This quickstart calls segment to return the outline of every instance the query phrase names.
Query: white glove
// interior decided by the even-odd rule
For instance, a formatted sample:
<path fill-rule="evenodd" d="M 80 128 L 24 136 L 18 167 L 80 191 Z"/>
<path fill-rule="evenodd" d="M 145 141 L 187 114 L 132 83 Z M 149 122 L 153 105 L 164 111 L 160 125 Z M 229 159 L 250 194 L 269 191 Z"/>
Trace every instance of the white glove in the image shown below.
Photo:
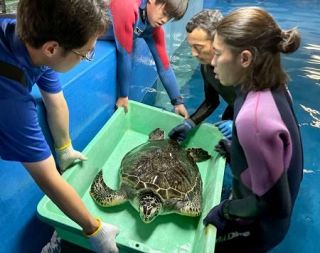
<path fill-rule="evenodd" d="M 60 168 L 61 172 L 63 172 L 72 164 L 78 159 L 82 161 L 87 159 L 81 152 L 74 150 L 72 145 L 70 141 L 69 145 L 67 145 L 64 147 L 55 149 L 56 151 L 58 163 Z"/>
<path fill-rule="evenodd" d="M 101 222 L 99 227 L 97 231 L 90 235 L 88 235 L 88 238 L 91 244 L 92 250 L 98 253 L 118 253 L 119 251 L 116 245 L 115 237 L 116 237 L 119 232 L 119 228 L 111 224 L 108 224 Z"/>

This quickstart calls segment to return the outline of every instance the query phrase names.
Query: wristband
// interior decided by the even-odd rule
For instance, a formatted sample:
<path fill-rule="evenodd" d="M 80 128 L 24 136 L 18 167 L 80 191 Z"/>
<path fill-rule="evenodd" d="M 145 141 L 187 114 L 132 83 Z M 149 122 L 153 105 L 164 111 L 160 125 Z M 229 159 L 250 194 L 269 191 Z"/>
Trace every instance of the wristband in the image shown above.
<path fill-rule="evenodd" d="M 69 138 L 68 140 L 65 144 L 60 147 L 56 147 L 54 148 L 58 151 L 61 151 L 67 148 L 71 145 L 71 141 Z"/>
<path fill-rule="evenodd" d="M 102 223 L 100 219 L 98 218 L 95 219 L 99 222 L 99 225 L 97 229 L 91 233 L 89 234 L 85 234 L 86 236 L 90 237 L 94 236 L 100 231 L 102 227 Z"/>
<path fill-rule="evenodd" d="M 183 103 L 183 99 L 180 95 L 179 97 L 177 97 L 171 100 L 171 104 L 175 106 L 176 105 L 184 104 Z"/>

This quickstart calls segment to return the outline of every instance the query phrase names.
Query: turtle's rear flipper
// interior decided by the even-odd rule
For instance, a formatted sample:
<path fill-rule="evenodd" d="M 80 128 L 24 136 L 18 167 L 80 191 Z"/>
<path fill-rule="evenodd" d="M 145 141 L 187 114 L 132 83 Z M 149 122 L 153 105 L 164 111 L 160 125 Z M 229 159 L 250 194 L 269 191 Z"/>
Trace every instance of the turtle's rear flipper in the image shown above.
<path fill-rule="evenodd" d="M 191 157 L 192 157 L 195 162 L 201 162 L 207 160 L 211 158 L 211 155 L 206 151 L 201 148 L 188 148 L 187 151 Z"/>
<path fill-rule="evenodd" d="M 116 191 L 113 190 L 106 185 L 103 179 L 103 174 L 101 169 L 98 174 L 96 176 L 91 186 L 90 193 L 91 196 L 98 205 L 105 207 L 117 206 L 127 201 L 127 197 L 125 193 L 122 190 Z"/>

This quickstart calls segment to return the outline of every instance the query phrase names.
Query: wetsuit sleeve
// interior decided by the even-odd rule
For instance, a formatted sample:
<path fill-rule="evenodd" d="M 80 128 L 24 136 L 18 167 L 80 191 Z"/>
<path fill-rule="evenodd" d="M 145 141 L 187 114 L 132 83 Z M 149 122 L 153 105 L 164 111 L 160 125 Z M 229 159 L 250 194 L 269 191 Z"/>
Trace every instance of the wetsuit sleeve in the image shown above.
<path fill-rule="evenodd" d="M 61 91 L 62 89 L 61 83 L 59 78 L 58 73 L 53 70 L 49 68 L 41 75 L 37 82 L 38 87 L 43 90 L 49 93 L 57 93 Z"/>
<path fill-rule="evenodd" d="M 163 85 L 169 96 L 172 104 L 175 105 L 182 104 L 183 102 L 179 89 L 176 77 L 170 64 L 168 56 L 166 51 L 165 38 L 163 28 L 158 27 L 153 30 L 152 36 L 145 37 L 145 40 L 153 56 L 157 69 L 158 73 Z"/>
<path fill-rule="evenodd" d="M 292 156 L 292 140 L 288 129 L 283 121 L 276 105 L 270 92 L 256 92 L 248 95 L 245 102 L 238 115 L 236 121 L 236 129 L 238 136 L 239 142 L 243 149 L 247 163 L 247 168 L 240 173 L 240 182 L 253 193 L 242 199 L 231 200 L 224 210 L 227 216 L 246 219 L 262 216 L 266 213 L 276 218 L 283 218 L 289 216 L 292 209 L 292 204 L 287 172 Z"/>
<path fill-rule="evenodd" d="M 119 95 L 122 97 L 127 97 L 129 93 L 129 87 L 131 80 L 132 67 L 133 41 L 133 28 L 135 23 L 138 18 L 138 6 L 133 5 L 129 4 L 124 4 L 120 1 L 111 1 L 110 8 L 110 12 L 112 17 L 114 34 L 117 50 L 117 73 L 119 85 Z"/>
<path fill-rule="evenodd" d="M 203 121 L 209 116 L 210 116 L 213 111 L 217 108 L 220 103 L 219 96 L 218 92 L 217 92 L 211 84 L 207 81 L 204 70 L 204 65 L 201 65 L 201 72 L 204 82 L 204 87 L 205 99 L 195 112 L 190 116 L 190 118 L 195 124 L 199 124 Z"/>

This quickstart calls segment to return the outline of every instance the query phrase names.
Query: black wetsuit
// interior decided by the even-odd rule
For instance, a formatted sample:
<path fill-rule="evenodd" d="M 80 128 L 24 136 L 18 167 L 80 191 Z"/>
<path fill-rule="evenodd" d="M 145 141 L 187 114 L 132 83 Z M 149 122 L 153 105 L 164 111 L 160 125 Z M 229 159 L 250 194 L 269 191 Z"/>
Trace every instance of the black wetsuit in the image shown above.
<path fill-rule="evenodd" d="M 234 121 L 232 138 L 231 167 L 233 176 L 232 199 L 226 205 L 224 209 L 224 217 L 227 221 L 227 228 L 223 231 L 218 231 L 216 248 L 216 252 L 258 253 L 266 252 L 278 244 L 284 237 L 288 230 L 293 207 L 298 193 L 303 173 L 303 153 L 299 127 L 292 106 L 291 98 L 286 88 L 282 87 L 275 90 L 260 91 L 243 94 L 237 89 L 237 96 L 234 106 Z"/>
<path fill-rule="evenodd" d="M 228 87 L 224 86 L 214 77 L 213 68 L 210 64 L 205 65 L 201 64 L 201 72 L 204 82 L 205 99 L 195 112 L 189 117 L 195 124 L 199 124 L 209 116 L 210 116 L 213 111 L 217 108 L 220 103 L 219 94 L 228 104 L 228 106 L 224 112 L 222 118 L 224 120 L 233 118 L 233 105 L 235 98 L 235 93 L 233 87 Z"/>

